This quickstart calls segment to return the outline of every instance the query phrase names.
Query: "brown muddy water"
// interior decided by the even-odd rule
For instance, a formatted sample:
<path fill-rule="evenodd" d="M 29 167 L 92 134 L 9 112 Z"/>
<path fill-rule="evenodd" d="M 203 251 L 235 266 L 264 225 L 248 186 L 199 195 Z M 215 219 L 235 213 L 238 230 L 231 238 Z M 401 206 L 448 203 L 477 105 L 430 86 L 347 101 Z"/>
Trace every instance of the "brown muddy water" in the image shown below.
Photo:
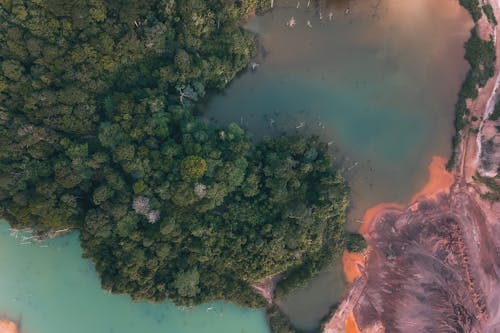
<path fill-rule="evenodd" d="M 453 126 L 453 108 L 458 90 L 467 70 L 463 47 L 473 23 L 457 0 L 400 0 L 312 1 L 308 9 L 306 0 L 275 0 L 275 8 L 268 14 L 251 19 L 245 27 L 259 35 L 260 44 L 256 72 L 249 71 L 234 81 L 225 92 L 211 97 L 201 111 L 205 117 L 219 124 L 237 123 L 253 132 L 256 138 L 295 132 L 318 135 L 331 144 L 330 148 L 336 162 L 343 167 L 352 189 L 351 204 L 347 228 L 354 231 L 360 226 L 357 222 L 368 207 L 381 202 L 408 202 L 411 197 L 427 180 L 427 167 L 433 155 L 449 156 Z M 336 264 L 311 281 L 309 286 L 284 300 L 281 305 L 297 327 L 309 331 L 317 328 L 321 319 L 342 294 L 346 285 Z M 286 25 L 293 17 L 296 23 L 293 28 Z"/>

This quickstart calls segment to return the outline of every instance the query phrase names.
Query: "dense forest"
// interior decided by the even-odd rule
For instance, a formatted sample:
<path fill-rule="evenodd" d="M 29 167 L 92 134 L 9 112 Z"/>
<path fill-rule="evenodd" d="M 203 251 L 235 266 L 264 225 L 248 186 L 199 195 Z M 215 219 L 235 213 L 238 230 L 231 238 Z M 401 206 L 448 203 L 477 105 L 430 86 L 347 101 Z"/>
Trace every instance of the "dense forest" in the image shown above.
<path fill-rule="evenodd" d="M 343 224 L 345 217 L 347 188 L 341 175 L 333 169 L 326 145 L 313 137 L 290 136 L 253 142 L 249 134 L 234 124 L 224 128 L 213 128 L 193 117 L 192 108 L 208 89 L 221 89 L 248 65 L 254 51 L 254 37 L 240 28 L 240 24 L 252 11 L 264 8 L 265 1 L 187 0 L 87 1 L 65 0 L 0 1 L 0 184 L 0 215 L 16 227 L 28 227 L 42 232 L 65 228 L 78 229 L 85 256 L 94 260 L 104 288 L 113 292 L 130 294 L 133 298 L 157 301 L 169 299 L 179 304 L 189 305 L 215 299 L 224 299 L 252 306 L 264 305 L 248 285 L 269 275 L 307 268 L 307 274 L 317 270 L 323 262 L 344 248 Z"/>

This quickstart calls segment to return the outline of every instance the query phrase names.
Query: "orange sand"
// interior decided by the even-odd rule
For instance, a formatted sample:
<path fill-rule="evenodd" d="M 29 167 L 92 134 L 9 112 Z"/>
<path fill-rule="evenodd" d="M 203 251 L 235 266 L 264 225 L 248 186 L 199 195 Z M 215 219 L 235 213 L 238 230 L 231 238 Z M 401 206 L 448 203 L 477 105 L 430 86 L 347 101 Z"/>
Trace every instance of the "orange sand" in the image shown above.
<path fill-rule="evenodd" d="M 13 322 L 8 320 L 0 320 L 0 332 L 3 333 L 19 333 L 18 327 L 17 327 L 16 323 Z"/>
<path fill-rule="evenodd" d="M 430 164 L 428 168 L 429 174 L 429 179 L 423 188 L 412 197 L 410 203 L 416 202 L 419 198 L 432 195 L 438 192 L 448 190 L 454 182 L 454 176 L 445 169 L 446 162 L 445 158 L 438 156 L 433 156 Z M 359 229 L 359 233 L 366 236 L 369 230 L 371 224 L 380 213 L 388 209 L 396 209 L 401 210 L 406 209 L 404 205 L 396 203 L 380 203 L 368 209 L 363 216 L 363 223 Z"/>
<path fill-rule="evenodd" d="M 429 179 L 423 188 L 411 198 L 410 204 L 414 203 L 420 198 L 433 195 L 438 192 L 444 191 L 448 191 L 454 182 L 454 176 L 445 169 L 446 159 L 438 156 L 433 156 L 430 164 L 428 168 L 429 172 Z M 359 233 L 366 237 L 371 225 L 381 213 L 389 209 L 396 209 L 401 211 L 405 209 L 405 205 L 394 203 L 380 203 L 368 209 L 363 216 L 363 223 L 359 229 Z M 364 266 L 364 256 L 360 254 L 350 253 L 345 251 L 343 255 L 343 267 L 346 280 L 351 284 L 361 273 L 359 268 Z M 345 323 L 345 333 L 359 333 L 353 312 L 351 312 Z"/>
<path fill-rule="evenodd" d="M 439 191 L 448 190 L 454 182 L 454 177 L 451 173 L 447 171 L 445 167 L 446 163 L 446 159 L 442 157 L 437 156 L 433 156 L 431 163 L 428 168 L 429 172 L 429 179 L 424 188 L 411 198 L 411 203 L 413 203 L 419 198 L 425 196 L 429 196 Z"/>
<path fill-rule="evenodd" d="M 342 259 L 343 263 L 343 268 L 345 277 L 348 283 L 352 283 L 357 278 L 361 275 L 360 267 L 364 267 L 365 258 L 363 254 L 344 251 Z"/>
<path fill-rule="evenodd" d="M 395 209 L 402 210 L 405 208 L 403 205 L 396 203 L 380 203 L 368 209 L 364 214 L 363 219 L 363 223 L 360 227 L 358 231 L 362 235 L 366 236 L 369 230 L 371 224 L 379 214 L 387 209 Z"/>
<path fill-rule="evenodd" d="M 345 333 L 360 333 L 359 329 L 357 325 L 352 311 L 351 311 L 347 319 L 346 320 L 345 329 Z"/>

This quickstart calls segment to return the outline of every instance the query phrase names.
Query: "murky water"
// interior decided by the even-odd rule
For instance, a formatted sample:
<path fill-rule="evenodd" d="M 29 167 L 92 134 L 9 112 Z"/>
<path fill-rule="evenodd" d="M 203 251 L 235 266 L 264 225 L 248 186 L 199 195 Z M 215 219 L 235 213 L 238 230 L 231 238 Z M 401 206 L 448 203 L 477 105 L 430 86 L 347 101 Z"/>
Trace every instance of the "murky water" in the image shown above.
<path fill-rule="evenodd" d="M 16 238 L 10 236 L 7 224 L 0 221 L 0 315 L 6 315 L 21 322 L 23 333 L 183 333 L 264 333 L 268 332 L 263 312 L 245 309 L 222 302 L 212 303 L 189 309 L 179 308 L 170 303 L 156 304 L 132 302 L 129 297 L 118 295 L 111 295 L 102 290 L 93 266 L 89 261 L 81 259 L 81 250 L 76 233 L 42 243 L 30 243 L 20 235 Z"/>
<path fill-rule="evenodd" d="M 347 229 L 355 230 L 365 209 L 378 202 L 406 202 L 426 182 L 428 165 L 432 155 L 448 156 L 450 152 L 453 118 L 453 108 L 458 90 L 468 67 L 463 57 L 463 43 L 468 37 L 472 24 L 465 10 L 454 0 L 395 0 L 323 1 L 321 7 L 312 4 L 307 9 L 307 0 L 274 0 L 278 7 L 268 15 L 251 20 L 246 27 L 261 35 L 260 55 L 256 61 L 259 65 L 254 73 L 250 71 L 234 81 L 224 93 L 212 97 L 202 110 L 206 118 L 221 124 L 235 122 L 252 131 L 258 137 L 296 132 L 316 134 L 331 143 L 331 149 L 338 163 L 344 166 L 352 188 L 352 203 Z M 283 307 L 292 317 L 295 324 L 304 329 L 311 329 L 318 325 L 318 314 L 324 315 L 345 286 L 334 269 L 332 274 L 323 274 L 312 282 L 306 292 L 302 291 L 286 300 Z M 285 25 L 293 18 L 297 24 L 292 28 Z"/>

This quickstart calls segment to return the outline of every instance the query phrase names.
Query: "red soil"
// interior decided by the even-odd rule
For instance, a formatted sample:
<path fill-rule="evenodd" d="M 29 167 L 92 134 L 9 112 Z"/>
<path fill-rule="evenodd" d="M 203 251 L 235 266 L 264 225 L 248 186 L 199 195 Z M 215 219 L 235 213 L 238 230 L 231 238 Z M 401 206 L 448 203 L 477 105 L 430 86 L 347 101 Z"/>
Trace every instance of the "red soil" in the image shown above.
<path fill-rule="evenodd" d="M 345 329 L 345 333 L 360 333 L 359 329 L 357 325 L 352 311 L 350 313 L 346 320 Z"/>
<path fill-rule="evenodd" d="M 357 278 L 361 275 L 361 270 L 364 266 L 365 260 L 365 255 L 358 253 L 353 253 L 346 251 L 344 251 L 342 259 L 343 263 L 343 269 L 345 277 L 348 283 L 352 283 Z"/>
<path fill-rule="evenodd" d="M 428 168 L 429 173 L 429 177 L 428 181 L 425 185 L 422 190 L 412 197 L 411 202 L 412 203 L 416 202 L 420 197 L 428 197 L 438 192 L 444 191 L 449 192 L 450 187 L 454 182 L 454 177 L 451 173 L 447 171 L 445 167 L 446 163 L 446 159 L 442 157 L 437 156 L 433 156 L 430 164 Z"/>

